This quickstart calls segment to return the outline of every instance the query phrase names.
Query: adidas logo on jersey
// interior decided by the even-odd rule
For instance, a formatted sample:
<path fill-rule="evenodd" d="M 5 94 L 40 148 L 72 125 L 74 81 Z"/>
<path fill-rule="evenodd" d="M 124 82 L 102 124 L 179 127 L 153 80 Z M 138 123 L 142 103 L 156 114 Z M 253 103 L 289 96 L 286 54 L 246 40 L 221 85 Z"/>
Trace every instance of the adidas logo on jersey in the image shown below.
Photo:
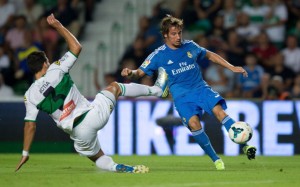
<path fill-rule="evenodd" d="M 167 64 L 173 64 L 173 61 L 169 60 Z"/>

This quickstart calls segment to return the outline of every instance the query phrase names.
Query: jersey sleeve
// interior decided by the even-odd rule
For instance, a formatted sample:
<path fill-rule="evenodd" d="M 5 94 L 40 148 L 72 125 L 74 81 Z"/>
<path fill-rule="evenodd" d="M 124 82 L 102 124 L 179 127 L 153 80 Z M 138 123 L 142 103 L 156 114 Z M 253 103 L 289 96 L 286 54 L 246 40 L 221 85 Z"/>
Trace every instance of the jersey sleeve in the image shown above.
<path fill-rule="evenodd" d="M 77 56 L 72 53 L 69 51 L 67 52 L 57 61 L 52 64 L 59 66 L 59 68 L 63 70 L 63 71 L 67 73 L 72 67 L 77 59 Z"/>
<path fill-rule="evenodd" d="M 193 42 L 192 41 L 193 48 L 197 49 L 194 51 L 196 51 L 197 59 L 197 63 L 200 65 L 209 63 L 209 61 L 206 57 L 207 50 L 204 48 L 198 45 L 197 43 Z"/>
<path fill-rule="evenodd" d="M 146 74 L 149 76 L 153 75 L 154 72 L 158 69 L 157 64 L 157 56 L 154 56 L 158 53 L 156 52 L 154 52 L 150 54 L 145 60 L 139 68 L 140 69 Z"/>
<path fill-rule="evenodd" d="M 25 115 L 24 121 L 33 121 L 35 122 L 39 111 L 34 104 L 33 104 L 28 100 L 29 98 L 27 92 L 24 97 L 24 101 L 26 110 L 26 117 Z"/>

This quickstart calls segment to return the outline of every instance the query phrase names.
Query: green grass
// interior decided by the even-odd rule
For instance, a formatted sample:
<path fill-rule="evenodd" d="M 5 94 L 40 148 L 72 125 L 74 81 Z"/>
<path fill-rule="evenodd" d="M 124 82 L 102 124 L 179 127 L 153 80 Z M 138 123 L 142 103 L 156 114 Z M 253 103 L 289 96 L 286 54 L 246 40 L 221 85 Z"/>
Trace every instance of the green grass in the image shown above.
<path fill-rule="evenodd" d="M 24 186 L 28 187 L 61 186 L 67 187 L 72 186 L 89 187 L 93 186 L 102 187 L 175 187 L 228 186 L 232 187 L 239 186 L 263 187 L 300 186 L 300 156 L 286 157 L 269 157 L 259 156 L 255 161 L 250 161 L 244 156 L 231 157 L 221 156 L 226 166 L 226 171 L 216 171 L 213 164 L 207 156 L 192 156 L 188 157 L 178 156 L 113 156 L 114 160 L 119 163 L 134 164 L 143 164 L 150 167 L 150 173 L 146 174 L 134 174 L 114 173 L 102 171 L 96 168 L 94 164 L 87 159 L 76 154 L 31 154 L 30 159 L 21 169 L 19 172 L 15 173 L 14 170 L 20 158 L 20 154 L 0 154 L 0 186 L 5 187 Z"/>

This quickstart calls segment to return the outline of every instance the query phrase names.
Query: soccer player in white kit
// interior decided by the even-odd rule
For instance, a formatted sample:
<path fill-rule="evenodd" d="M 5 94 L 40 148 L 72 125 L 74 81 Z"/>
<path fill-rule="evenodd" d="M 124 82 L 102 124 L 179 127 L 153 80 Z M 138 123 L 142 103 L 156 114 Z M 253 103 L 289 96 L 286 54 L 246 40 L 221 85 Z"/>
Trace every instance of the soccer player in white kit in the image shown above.
<path fill-rule="evenodd" d="M 22 157 L 16 168 L 16 172 L 21 168 L 23 164 L 27 162 L 29 158 L 29 152 L 34 136 L 36 128 L 36 120 L 39 110 L 41 110 L 49 114 L 57 124 L 57 126 L 70 135 L 70 137 L 74 142 L 74 147 L 79 154 L 87 157 L 96 164 L 99 168 L 110 171 L 132 173 L 147 173 L 149 168 L 142 165 L 132 166 L 115 163 L 112 158 L 104 154 L 101 149 L 97 135 L 97 131 L 101 129 L 105 126 L 114 107 L 117 99 L 120 95 L 133 97 L 150 95 L 157 96 L 162 96 L 162 89 L 156 85 L 151 87 L 134 83 L 128 84 L 123 84 L 115 82 L 111 83 L 106 89 L 97 94 L 93 102 L 90 102 L 82 96 L 73 82 L 69 74 L 70 70 L 74 64 L 82 48 L 80 44 L 76 38 L 51 14 L 47 19 L 48 23 L 64 38 L 68 45 L 69 49 L 60 60 L 50 64 L 44 52 L 40 51 L 31 53 L 27 59 L 29 68 L 34 74 L 36 80 L 26 92 L 24 98 L 26 109 L 24 132 L 24 141 Z"/>

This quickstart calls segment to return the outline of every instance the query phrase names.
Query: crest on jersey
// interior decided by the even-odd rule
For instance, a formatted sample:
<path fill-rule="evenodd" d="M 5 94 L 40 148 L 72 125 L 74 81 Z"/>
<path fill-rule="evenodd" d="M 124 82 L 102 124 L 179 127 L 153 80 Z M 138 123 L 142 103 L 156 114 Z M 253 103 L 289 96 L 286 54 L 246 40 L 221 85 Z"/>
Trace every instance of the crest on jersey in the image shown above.
<path fill-rule="evenodd" d="M 28 101 L 27 100 L 26 96 L 24 96 L 24 102 Z"/>
<path fill-rule="evenodd" d="M 147 61 L 144 61 L 142 65 L 140 66 L 144 68 L 145 68 L 150 64 L 150 60 L 145 60 Z"/>
<path fill-rule="evenodd" d="M 57 61 L 56 61 L 53 63 L 59 66 L 61 65 L 59 64 L 61 64 L 59 60 Z"/>
<path fill-rule="evenodd" d="M 191 58 L 194 56 L 188 51 L 187 54 L 188 57 Z"/>

